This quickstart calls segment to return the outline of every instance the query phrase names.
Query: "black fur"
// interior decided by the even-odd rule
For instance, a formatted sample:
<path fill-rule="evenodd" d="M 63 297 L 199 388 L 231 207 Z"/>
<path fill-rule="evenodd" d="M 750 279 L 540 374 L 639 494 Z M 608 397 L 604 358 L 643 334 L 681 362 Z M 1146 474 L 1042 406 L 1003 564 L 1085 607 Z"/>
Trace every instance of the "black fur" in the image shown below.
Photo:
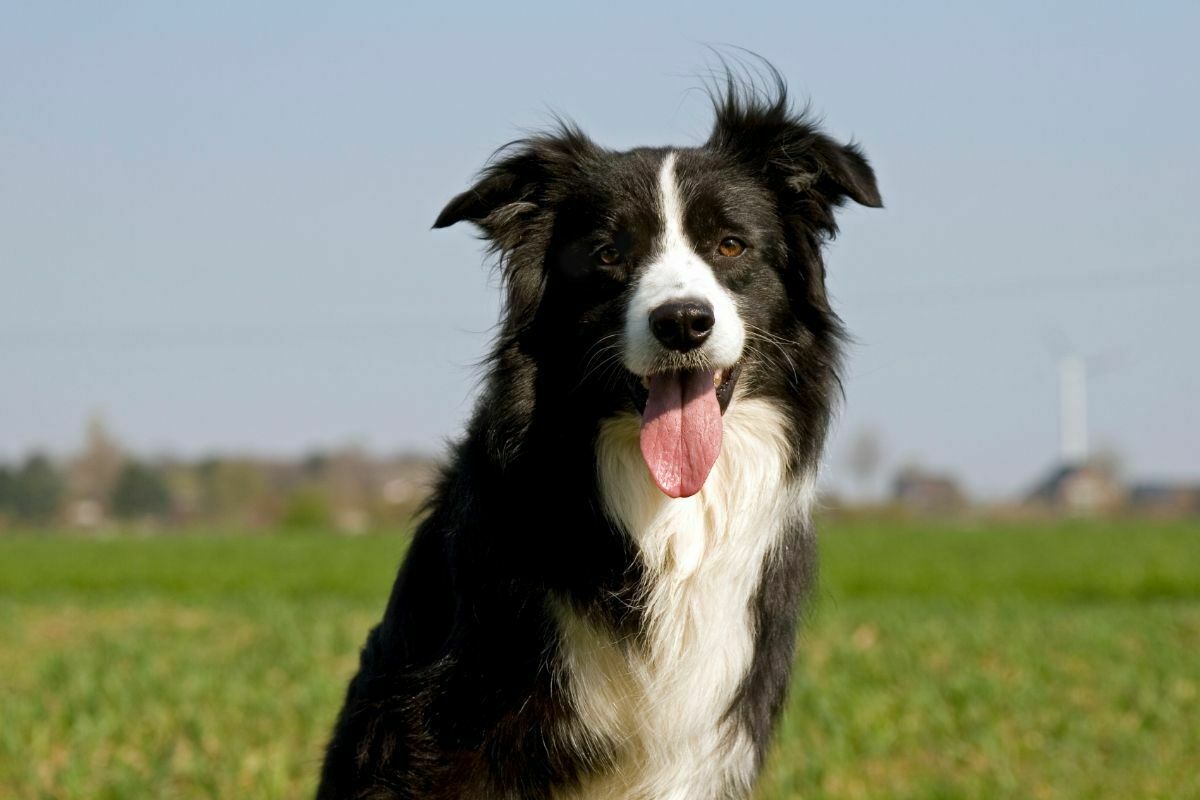
<path fill-rule="evenodd" d="M 603 513 L 597 487 L 594 445 L 600 420 L 636 409 L 628 375 L 608 344 L 620 331 L 625 302 L 661 225 L 655 214 L 655 179 L 664 150 L 608 151 L 565 124 L 553 132 L 517 142 L 502 150 L 473 187 L 448 203 L 434 227 L 470 220 L 481 229 L 499 260 L 506 295 L 502 323 L 490 358 L 483 392 L 463 439 L 455 446 L 396 581 L 383 621 L 369 635 L 326 756 L 318 798 L 481 798 L 538 800 L 612 765 L 609 742 L 568 740 L 563 729 L 573 714 L 556 669 L 556 629 L 547 605 L 553 597 L 622 636 L 637 637 L 644 622 L 637 601 L 645 575 L 635 543 Z M 739 390 L 773 400 L 787 410 L 792 430 L 791 470 L 809 469 L 818 460 L 838 388 L 840 325 L 826 298 L 821 244 L 837 232 L 832 212 L 847 199 L 872 207 L 881 204 L 872 171 L 857 147 L 837 144 L 789 107 L 781 80 L 768 94 L 732 81 L 716 99 L 715 130 L 701 148 L 677 150 L 677 176 L 688 197 L 686 226 L 700 248 L 719 232 L 733 230 L 754 244 L 750 254 L 718 272 L 751 328 Z M 763 574 L 754 607 L 755 656 L 728 713 L 751 735 L 761 762 L 786 691 L 801 595 L 814 574 L 813 539 L 806 523 L 796 523 L 767 564 L 745 565 Z M 613 268 L 596 265 L 594 250 L 611 240 L 626 256 Z M 742 787 L 729 786 L 723 796 L 741 797 Z"/>

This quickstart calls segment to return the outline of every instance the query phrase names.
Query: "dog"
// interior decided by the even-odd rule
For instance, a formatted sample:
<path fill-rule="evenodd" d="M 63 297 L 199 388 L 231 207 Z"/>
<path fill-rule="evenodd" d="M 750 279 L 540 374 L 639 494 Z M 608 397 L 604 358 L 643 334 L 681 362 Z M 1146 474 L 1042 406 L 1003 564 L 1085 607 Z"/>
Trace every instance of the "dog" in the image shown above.
<path fill-rule="evenodd" d="M 816 574 L 811 512 L 823 442 L 840 393 L 839 368 L 844 330 L 827 297 L 822 247 L 836 233 L 835 212 L 848 201 L 881 207 L 874 172 L 858 145 L 837 143 L 790 103 L 783 80 L 774 72 L 766 89 L 732 78 L 712 93 L 715 117 L 711 134 L 701 147 L 607 150 L 568 123 L 501 148 L 473 186 L 446 204 L 433 228 L 471 221 L 483 234 L 501 271 L 505 301 L 482 392 L 464 435 L 454 446 L 401 567 L 382 620 L 370 633 L 326 753 L 318 799 L 703 800 L 746 798 L 760 773 L 788 687 L 802 601 Z"/>

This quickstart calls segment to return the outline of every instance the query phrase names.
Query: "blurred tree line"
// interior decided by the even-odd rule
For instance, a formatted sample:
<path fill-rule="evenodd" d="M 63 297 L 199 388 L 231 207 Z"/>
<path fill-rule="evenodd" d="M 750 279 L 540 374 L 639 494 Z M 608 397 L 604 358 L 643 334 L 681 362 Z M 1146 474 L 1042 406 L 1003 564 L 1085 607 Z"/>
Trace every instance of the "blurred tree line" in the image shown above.
<path fill-rule="evenodd" d="M 167 457 L 145 459 L 128 454 L 99 418 L 90 420 L 79 452 L 59 460 L 34 452 L 15 464 L 0 463 L 0 528 L 67 528 L 98 529 L 117 524 L 167 529 L 206 526 L 246 529 L 271 528 L 333 530 L 350 533 L 406 524 L 425 497 L 437 467 L 429 458 L 418 456 L 380 458 L 354 447 L 313 454 L 298 460 L 216 456 L 190 460 Z"/>

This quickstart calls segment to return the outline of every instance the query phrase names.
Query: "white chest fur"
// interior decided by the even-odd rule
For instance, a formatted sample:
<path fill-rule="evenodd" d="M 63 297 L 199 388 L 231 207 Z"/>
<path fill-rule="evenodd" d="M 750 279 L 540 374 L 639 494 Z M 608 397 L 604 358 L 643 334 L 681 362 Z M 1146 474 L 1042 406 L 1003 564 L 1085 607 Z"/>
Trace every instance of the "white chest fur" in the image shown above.
<path fill-rule="evenodd" d="M 701 492 L 690 498 L 670 500 L 654 486 L 638 448 L 638 420 L 631 415 L 606 422 L 598 441 L 599 484 L 608 513 L 636 541 L 648 574 L 647 591 L 641 600 L 648 629 L 645 643 L 620 642 L 569 610 L 559 611 L 564 665 L 583 731 L 603 737 L 617 748 L 617 765 L 572 796 L 592 800 L 704 800 L 730 784 L 748 785 L 754 768 L 752 746 L 724 716 L 753 658 L 754 633 L 751 606 L 764 563 L 784 523 L 808 512 L 813 496 L 813 479 L 786 480 L 787 429 L 780 411 L 765 400 L 735 399 L 725 416 L 722 452 Z"/>

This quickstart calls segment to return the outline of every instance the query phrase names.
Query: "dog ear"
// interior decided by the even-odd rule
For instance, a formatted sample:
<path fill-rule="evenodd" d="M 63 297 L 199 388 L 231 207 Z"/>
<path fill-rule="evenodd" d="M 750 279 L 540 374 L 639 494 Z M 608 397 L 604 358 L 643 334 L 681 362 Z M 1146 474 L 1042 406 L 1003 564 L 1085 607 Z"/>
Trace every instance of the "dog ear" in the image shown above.
<path fill-rule="evenodd" d="M 812 136 L 807 148 L 815 167 L 815 172 L 803 177 L 792 178 L 798 188 L 803 188 L 806 183 L 814 184 L 835 202 L 840 202 L 839 193 L 861 205 L 873 208 L 881 208 L 883 204 L 877 185 L 874 172 L 860 148 L 854 143 L 840 144 L 824 134 L 817 133 Z M 826 182 L 822 187 L 822 177 Z"/>
<path fill-rule="evenodd" d="M 776 74 L 774 90 L 768 98 L 754 87 L 743 87 L 730 78 L 723 93 L 714 97 L 715 124 L 707 146 L 725 151 L 765 178 L 780 198 L 787 216 L 799 216 L 831 236 L 837 232 L 832 212 L 848 199 L 869 207 L 883 207 L 873 170 L 858 145 L 839 143 L 820 131 L 805 113 L 792 111 L 782 79 Z"/>
<path fill-rule="evenodd" d="M 444 228 L 465 220 L 472 222 L 487 230 L 487 220 L 502 211 L 511 216 L 533 208 L 535 204 L 528 199 L 536 190 L 546 171 L 529 148 L 489 164 L 485 169 L 474 186 L 453 198 L 440 213 L 433 225 L 435 229 Z"/>
<path fill-rule="evenodd" d="M 482 172 L 474 186 L 455 197 L 446 205 L 434 223 L 433 228 L 444 228 L 462 221 L 470 221 L 479 227 L 499 250 L 509 249 L 519 241 L 521 224 L 535 213 L 548 207 L 553 184 L 597 148 L 578 129 L 564 123 L 552 133 L 542 134 L 514 142 L 501 148 Z"/>

